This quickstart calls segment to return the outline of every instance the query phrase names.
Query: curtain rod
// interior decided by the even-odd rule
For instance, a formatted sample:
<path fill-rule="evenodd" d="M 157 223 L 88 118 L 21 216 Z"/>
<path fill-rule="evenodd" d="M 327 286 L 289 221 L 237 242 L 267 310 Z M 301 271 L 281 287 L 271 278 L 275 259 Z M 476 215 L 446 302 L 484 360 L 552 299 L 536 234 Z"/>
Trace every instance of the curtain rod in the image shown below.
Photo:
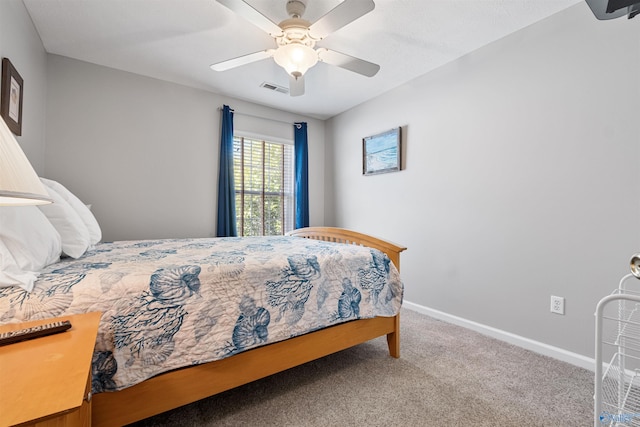
<path fill-rule="evenodd" d="M 277 122 L 286 124 L 290 125 L 294 125 L 297 123 L 295 122 L 288 122 L 280 120 L 268 118 L 251 114 L 246 113 L 238 112 L 231 108 L 231 111 L 235 114 L 265 120 Z M 222 108 L 219 107 L 218 110 L 222 112 Z"/>

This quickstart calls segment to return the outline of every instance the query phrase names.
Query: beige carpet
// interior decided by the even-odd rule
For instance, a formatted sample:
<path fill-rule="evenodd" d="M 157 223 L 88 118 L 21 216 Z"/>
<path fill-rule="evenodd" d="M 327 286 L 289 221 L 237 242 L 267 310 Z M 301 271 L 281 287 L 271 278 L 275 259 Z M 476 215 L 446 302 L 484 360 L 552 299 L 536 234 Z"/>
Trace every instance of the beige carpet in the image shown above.
<path fill-rule="evenodd" d="M 401 316 L 401 359 L 388 357 L 385 338 L 381 338 L 253 383 L 137 423 L 132 426 L 398 426 L 547 426 L 592 426 L 593 373 L 447 323 L 404 309 Z"/>

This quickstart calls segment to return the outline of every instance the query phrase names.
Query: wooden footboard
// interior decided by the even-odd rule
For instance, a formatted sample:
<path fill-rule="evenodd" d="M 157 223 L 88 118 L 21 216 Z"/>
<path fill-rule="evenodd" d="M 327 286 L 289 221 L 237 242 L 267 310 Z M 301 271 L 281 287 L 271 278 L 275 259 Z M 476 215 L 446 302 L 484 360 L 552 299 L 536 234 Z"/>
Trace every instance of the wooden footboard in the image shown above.
<path fill-rule="evenodd" d="M 95 395 L 92 404 L 92 426 L 122 426 L 196 401 L 291 368 L 381 336 L 387 336 L 390 355 L 397 358 L 400 350 L 399 333 L 399 315 L 392 317 L 381 317 L 351 321 L 279 342 L 240 353 L 225 359 L 173 371 L 159 375 L 136 385 L 117 392 L 106 392 Z M 380 239 L 347 230 L 327 227 L 311 227 L 294 231 L 289 235 L 315 239 L 362 245 L 379 249 L 386 253 L 399 269 L 399 255 L 405 248 Z"/>

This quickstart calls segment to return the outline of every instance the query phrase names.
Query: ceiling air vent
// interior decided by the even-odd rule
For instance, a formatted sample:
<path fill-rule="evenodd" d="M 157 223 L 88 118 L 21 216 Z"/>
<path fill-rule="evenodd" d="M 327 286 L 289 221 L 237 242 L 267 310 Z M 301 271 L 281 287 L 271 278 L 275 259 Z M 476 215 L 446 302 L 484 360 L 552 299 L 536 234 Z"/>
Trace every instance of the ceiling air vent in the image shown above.
<path fill-rule="evenodd" d="M 259 86 L 261 87 L 270 90 L 285 94 L 289 94 L 289 90 L 286 88 L 272 83 L 264 82 Z"/>

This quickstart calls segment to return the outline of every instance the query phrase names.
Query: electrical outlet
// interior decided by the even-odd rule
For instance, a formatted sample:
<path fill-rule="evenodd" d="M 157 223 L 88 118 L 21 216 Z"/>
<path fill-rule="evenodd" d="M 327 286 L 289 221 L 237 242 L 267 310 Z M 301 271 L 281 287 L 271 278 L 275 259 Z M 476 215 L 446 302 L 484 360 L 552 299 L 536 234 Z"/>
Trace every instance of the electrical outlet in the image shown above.
<path fill-rule="evenodd" d="M 553 296 L 552 294 L 551 299 L 550 311 L 553 313 L 564 315 L 564 307 L 565 301 L 563 297 Z"/>

